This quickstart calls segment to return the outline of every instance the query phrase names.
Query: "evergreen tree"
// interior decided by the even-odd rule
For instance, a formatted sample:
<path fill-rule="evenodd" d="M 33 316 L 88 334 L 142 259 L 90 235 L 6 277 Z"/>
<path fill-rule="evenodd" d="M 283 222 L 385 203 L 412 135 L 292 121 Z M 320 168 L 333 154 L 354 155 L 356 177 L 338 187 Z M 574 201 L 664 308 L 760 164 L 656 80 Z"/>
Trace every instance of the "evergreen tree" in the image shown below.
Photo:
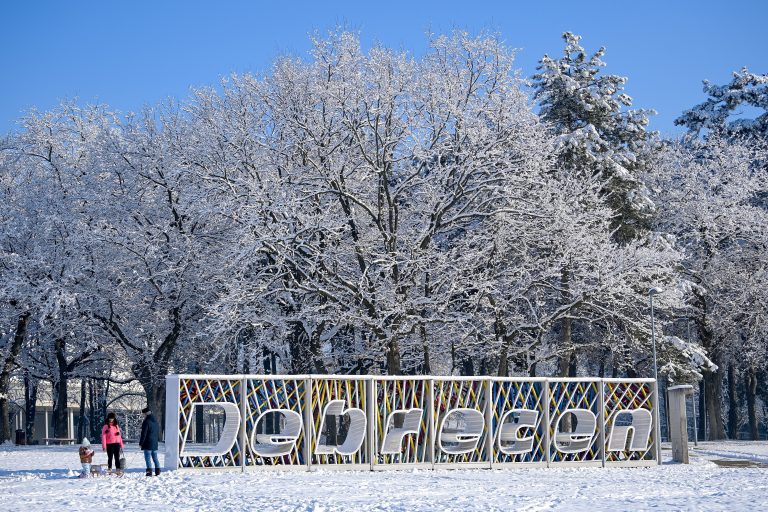
<path fill-rule="evenodd" d="M 693 134 L 701 136 L 702 132 L 714 132 L 728 136 L 756 136 L 768 140 L 768 74 L 751 74 L 745 66 L 741 71 L 734 72 L 732 81 L 725 85 L 714 85 L 704 79 L 703 90 L 710 98 L 688 110 L 675 120 L 675 125 L 684 126 Z M 747 112 L 755 111 L 755 117 L 734 117 L 745 112 L 739 107 L 747 107 Z"/>
<path fill-rule="evenodd" d="M 599 74 L 605 63 L 601 60 L 606 50 L 602 47 L 590 57 L 580 44 L 581 36 L 567 32 L 562 35 L 565 42 L 564 56 L 557 60 L 545 55 L 540 61 L 534 79 L 535 99 L 539 102 L 541 119 L 550 124 L 559 141 L 561 165 L 567 170 L 581 174 L 584 178 L 593 179 L 603 198 L 616 214 L 614 225 L 617 240 L 624 241 L 640 236 L 653 216 L 655 208 L 638 176 L 648 165 L 650 144 L 656 134 L 647 130 L 649 115 L 655 114 L 653 110 L 625 109 L 632 105 L 632 99 L 622 91 L 628 78 L 616 75 Z"/>
<path fill-rule="evenodd" d="M 602 47 L 590 56 L 580 44 L 581 37 L 566 31 L 563 35 L 565 46 L 563 57 L 555 60 L 546 55 L 539 61 L 538 73 L 533 76 L 534 96 L 540 107 L 540 116 L 550 127 L 557 139 L 559 163 L 563 171 L 583 180 L 599 191 L 599 197 L 613 212 L 612 231 L 616 241 L 624 245 L 644 236 L 656 210 L 647 190 L 638 177 L 648 165 L 650 143 L 654 135 L 647 131 L 648 117 L 654 111 L 626 109 L 632 105 L 632 99 L 623 92 L 626 77 L 599 73 L 605 64 L 602 59 L 606 49 Z M 562 319 L 558 371 L 561 376 L 574 375 L 577 367 L 575 346 L 573 339 L 573 320 L 570 316 Z M 560 269 L 561 306 L 573 301 L 573 263 L 567 263 Z M 590 194 L 583 194 L 584 202 L 589 200 Z M 587 209 L 598 205 L 585 205 Z"/>

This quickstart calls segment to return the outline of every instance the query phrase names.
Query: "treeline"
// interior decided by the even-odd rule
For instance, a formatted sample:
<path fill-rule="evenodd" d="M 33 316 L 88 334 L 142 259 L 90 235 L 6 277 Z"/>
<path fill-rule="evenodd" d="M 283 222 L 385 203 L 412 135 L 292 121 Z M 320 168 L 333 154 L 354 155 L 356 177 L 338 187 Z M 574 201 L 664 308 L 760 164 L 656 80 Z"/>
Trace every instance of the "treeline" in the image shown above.
<path fill-rule="evenodd" d="M 31 112 L 0 146 L 0 408 L 3 439 L 9 439 L 9 388 L 22 381 L 28 399 L 42 380 L 53 383 L 55 431 L 65 432 L 68 380 L 80 380 L 82 409 L 104 410 L 108 384 L 138 382 L 154 410 L 163 411 L 164 377 L 168 372 L 652 376 L 653 368 L 649 288 L 664 288 L 653 298 L 661 377 L 667 381 L 704 383 L 711 436 L 725 436 L 724 401 L 727 396 L 731 437 L 741 427 L 741 401 L 747 402 L 747 423 L 755 438 L 765 402 L 768 212 L 766 201 L 767 77 L 743 70 L 726 86 L 704 85 L 709 98 L 677 119 L 691 134 L 679 140 L 665 140 L 647 129 L 650 112 L 632 109 L 623 77 L 601 73 L 603 52 L 586 53 L 576 35 L 566 33 L 563 56 L 542 58 L 536 75 L 527 81 L 514 70 L 514 54 L 498 37 L 460 33 L 434 38 L 421 58 L 378 46 L 363 52 L 355 35 L 343 31 L 315 41 L 310 59 L 281 58 L 265 76 L 233 75 L 214 88 L 197 90 L 189 99 L 122 116 L 104 106 L 67 103 L 50 112 Z M 737 118 L 740 104 L 763 109 L 756 119 Z"/>

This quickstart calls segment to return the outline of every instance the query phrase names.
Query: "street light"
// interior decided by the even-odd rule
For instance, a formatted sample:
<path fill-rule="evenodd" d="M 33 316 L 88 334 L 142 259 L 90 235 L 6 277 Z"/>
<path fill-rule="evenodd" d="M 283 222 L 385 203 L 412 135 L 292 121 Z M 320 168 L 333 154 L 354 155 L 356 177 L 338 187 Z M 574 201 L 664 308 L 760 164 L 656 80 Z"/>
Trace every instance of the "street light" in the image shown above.
<path fill-rule="evenodd" d="M 648 292 L 650 304 L 652 331 L 653 356 L 654 372 L 654 378 L 658 387 L 657 357 L 656 349 L 655 330 L 654 314 L 653 303 L 653 296 L 663 292 L 663 288 L 655 287 L 649 289 Z"/>

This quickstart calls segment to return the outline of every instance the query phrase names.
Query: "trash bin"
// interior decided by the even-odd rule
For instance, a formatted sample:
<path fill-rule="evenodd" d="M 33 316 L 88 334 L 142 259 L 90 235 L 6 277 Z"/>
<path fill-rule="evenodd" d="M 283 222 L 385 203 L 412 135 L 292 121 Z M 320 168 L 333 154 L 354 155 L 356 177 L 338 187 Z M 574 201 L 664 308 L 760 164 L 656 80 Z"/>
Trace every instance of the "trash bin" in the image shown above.
<path fill-rule="evenodd" d="M 15 431 L 16 435 L 16 440 L 15 444 L 18 445 L 26 445 L 26 434 L 24 430 L 22 429 L 18 429 Z"/>

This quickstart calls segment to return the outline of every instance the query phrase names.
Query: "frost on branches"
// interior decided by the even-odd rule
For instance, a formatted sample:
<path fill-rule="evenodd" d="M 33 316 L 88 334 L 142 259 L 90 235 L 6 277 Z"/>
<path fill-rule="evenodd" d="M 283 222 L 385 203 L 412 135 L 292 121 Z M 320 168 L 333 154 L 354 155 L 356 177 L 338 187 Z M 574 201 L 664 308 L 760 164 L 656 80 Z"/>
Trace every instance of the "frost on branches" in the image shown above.
<path fill-rule="evenodd" d="M 652 174 L 647 177 L 660 209 L 657 229 L 673 235 L 684 256 L 680 269 L 685 285 L 687 305 L 678 315 L 691 321 L 700 344 L 720 371 L 715 371 L 710 364 L 699 365 L 704 374 L 710 424 L 716 439 L 725 435 L 721 409 L 724 369 L 728 370 L 735 389 L 736 366 L 745 369 L 749 380 L 766 363 L 765 339 L 761 322 L 765 317 L 768 300 L 765 284 L 766 252 L 768 245 L 768 212 L 756 199 L 764 186 L 765 172 L 762 166 L 768 156 L 765 146 L 752 140 L 740 141 L 713 134 L 703 141 L 669 142 L 660 154 Z M 673 378 L 681 378 L 674 366 L 670 366 Z"/>
<path fill-rule="evenodd" d="M 765 358 L 765 211 L 755 199 L 766 154 L 756 143 L 713 137 L 697 144 L 658 141 L 647 129 L 647 111 L 630 110 L 622 76 L 601 75 L 603 49 L 589 57 L 573 34 L 565 34 L 566 54 L 558 61 L 545 56 L 534 79 L 538 115 L 514 65 L 514 53 L 498 37 L 461 33 L 434 37 L 423 57 L 378 46 L 364 50 L 355 34 L 339 32 L 315 40 L 308 59 L 280 58 L 266 75 L 231 75 L 219 87 L 198 89 L 189 99 L 124 116 L 103 107 L 66 103 L 52 112 L 28 114 L 22 131 L 3 140 L 0 157 L 0 406 L 8 439 L 8 393 L 14 378 L 32 398 L 40 382 L 52 383 L 57 430 L 64 427 L 68 382 L 77 381 L 105 410 L 109 385 L 134 383 L 152 407 L 162 412 L 164 377 L 169 372 L 248 373 L 341 373 L 640 376 L 652 374 L 648 289 L 659 285 L 668 290 L 654 299 L 661 330 L 661 373 L 678 382 L 703 378 L 715 387 L 723 369 L 739 360 L 747 387 L 754 389 Z M 694 318 L 696 339 L 684 338 L 676 326 L 681 318 Z"/>
<path fill-rule="evenodd" d="M 711 132 L 722 135 L 733 136 L 756 136 L 768 140 L 768 74 L 754 74 L 745 67 L 734 73 L 731 82 L 725 85 L 716 85 L 704 80 L 703 90 L 710 98 L 688 110 L 675 120 L 675 124 L 687 127 L 690 132 L 697 135 Z M 754 117 L 738 117 L 745 106 L 747 114 L 754 113 Z"/>
<path fill-rule="evenodd" d="M 564 167 L 593 180 L 617 215 L 614 222 L 619 239 L 631 238 L 646 229 L 654 211 L 654 206 L 639 176 L 647 166 L 647 157 L 654 134 L 647 132 L 648 116 L 656 112 L 649 110 L 628 110 L 633 100 L 622 91 L 628 78 L 615 75 L 602 74 L 604 47 L 590 56 L 580 44 L 581 36 L 567 32 L 562 35 L 565 42 L 564 56 L 557 60 L 546 55 L 540 60 L 537 74 L 533 76 L 534 96 L 539 103 L 541 119 L 551 126 L 560 150 L 560 162 Z"/>

